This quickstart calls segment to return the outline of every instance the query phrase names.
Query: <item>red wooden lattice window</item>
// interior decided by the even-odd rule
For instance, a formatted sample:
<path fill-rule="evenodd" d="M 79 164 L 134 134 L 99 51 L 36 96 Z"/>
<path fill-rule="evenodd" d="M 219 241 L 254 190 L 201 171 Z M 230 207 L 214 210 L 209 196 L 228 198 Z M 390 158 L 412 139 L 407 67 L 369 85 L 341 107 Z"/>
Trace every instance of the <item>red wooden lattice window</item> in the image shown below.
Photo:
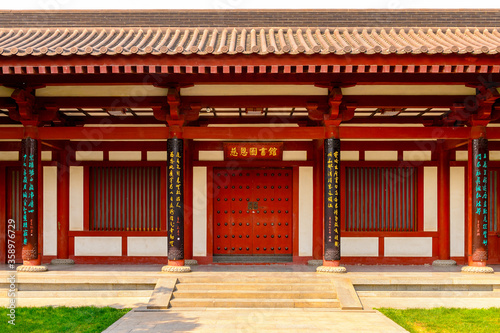
<path fill-rule="evenodd" d="M 19 231 L 21 230 L 22 201 L 22 185 L 21 172 L 20 168 L 8 168 L 8 188 L 7 207 L 8 219 L 13 219 L 16 223 L 16 230 Z"/>
<path fill-rule="evenodd" d="M 89 229 L 96 231 L 160 231 L 161 213 L 161 204 L 160 167 L 91 167 L 90 172 L 90 218 Z"/>
<path fill-rule="evenodd" d="M 345 167 L 345 183 L 346 193 L 345 202 L 346 231 L 417 231 L 417 168 L 379 167 Z"/>

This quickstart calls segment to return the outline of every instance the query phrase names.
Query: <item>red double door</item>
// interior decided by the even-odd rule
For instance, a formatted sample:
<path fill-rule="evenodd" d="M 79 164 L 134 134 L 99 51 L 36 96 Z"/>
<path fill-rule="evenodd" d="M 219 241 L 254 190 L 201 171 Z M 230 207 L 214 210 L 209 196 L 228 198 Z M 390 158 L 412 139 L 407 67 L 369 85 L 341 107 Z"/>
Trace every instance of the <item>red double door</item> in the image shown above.
<path fill-rule="evenodd" d="M 291 255 L 293 242 L 292 227 L 292 170 L 288 168 L 267 168 L 263 169 L 240 169 L 236 170 L 220 169 L 214 169 L 214 255 Z"/>

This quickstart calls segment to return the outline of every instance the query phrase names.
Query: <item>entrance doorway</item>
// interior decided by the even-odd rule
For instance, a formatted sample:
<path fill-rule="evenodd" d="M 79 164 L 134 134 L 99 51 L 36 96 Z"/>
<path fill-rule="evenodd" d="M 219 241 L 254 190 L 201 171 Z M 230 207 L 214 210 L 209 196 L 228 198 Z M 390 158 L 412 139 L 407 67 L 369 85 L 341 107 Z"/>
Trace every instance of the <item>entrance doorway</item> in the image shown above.
<path fill-rule="evenodd" d="M 269 257 L 291 257 L 293 240 L 292 230 L 292 168 L 270 168 L 230 170 L 222 169 L 214 169 L 214 256 Z"/>

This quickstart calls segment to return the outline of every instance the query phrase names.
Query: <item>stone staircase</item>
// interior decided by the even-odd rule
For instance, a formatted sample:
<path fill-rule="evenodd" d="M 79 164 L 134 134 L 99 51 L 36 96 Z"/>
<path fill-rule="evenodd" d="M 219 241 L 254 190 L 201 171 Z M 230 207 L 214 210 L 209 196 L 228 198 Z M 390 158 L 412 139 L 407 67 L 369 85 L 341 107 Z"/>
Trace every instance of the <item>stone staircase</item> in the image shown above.
<path fill-rule="evenodd" d="M 334 283 L 331 278 L 283 278 L 269 277 L 247 278 L 220 278 L 216 277 L 204 278 L 186 278 L 178 278 L 170 300 L 170 307 L 175 308 L 211 307 L 220 308 L 334 308 L 341 308 Z"/>

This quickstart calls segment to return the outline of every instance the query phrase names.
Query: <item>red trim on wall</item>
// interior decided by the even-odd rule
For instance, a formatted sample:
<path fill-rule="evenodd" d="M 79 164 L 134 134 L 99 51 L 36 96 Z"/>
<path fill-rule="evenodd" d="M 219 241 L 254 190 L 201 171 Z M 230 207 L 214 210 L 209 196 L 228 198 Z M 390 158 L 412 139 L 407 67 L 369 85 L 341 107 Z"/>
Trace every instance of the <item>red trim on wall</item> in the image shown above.
<path fill-rule="evenodd" d="M 418 181 L 417 190 L 418 188 L 417 197 L 417 216 L 418 226 L 417 230 L 422 231 L 424 231 L 424 168 L 419 166 L 418 171 L 418 176 L 417 183 Z"/>
<path fill-rule="evenodd" d="M 292 219 L 293 249 L 293 257 L 298 256 L 299 252 L 299 239 L 300 235 L 299 234 L 299 190 L 300 192 L 299 183 L 299 167 L 293 167 L 292 174 L 293 179 L 292 182 L 292 192 L 293 200 L 292 205 L 293 203 L 292 213 L 293 211 Z"/>
<path fill-rule="evenodd" d="M 160 176 L 161 188 L 161 199 L 160 197 L 161 203 L 161 230 L 166 232 L 167 230 L 167 179 L 166 175 L 167 171 L 167 166 L 163 165 L 160 170 L 161 170 Z"/>
<path fill-rule="evenodd" d="M 88 167 L 84 167 L 84 191 L 83 195 L 84 205 L 83 209 L 84 219 L 84 230 L 89 230 L 90 216 L 89 218 L 90 213 L 90 209 L 89 198 L 90 194 L 89 185 L 89 169 Z"/>
<path fill-rule="evenodd" d="M 213 233 L 214 225 L 213 227 L 214 222 L 213 203 L 214 198 L 213 189 L 214 176 L 213 175 L 213 167 L 207 167 L 207 247 L 206 251 L 207 255 L 212 262 L 213 252 Z"/>
<path fill-rule="evenodd" d="M 6 166 L 0 166 L 0 263 L 7 263 L 6 249 L 7 251 L 7 241 L 8 237 L 7 228 L 7 221 L 6 198 L 7 193 L 6 180 Z"/>
<path fill-rule="evenodd" d="M 378 253 L 379 257 L 384 257 L 385 251 L 385 241 L 384 237 L 379 237 L 378 242 Z"/>
<path fill-rule="evenodd" d="M 314 163 L 313 168 L 313 245 L 313 258 L 318 260 L 323 258 L 323 140 L 314 140 L 313 159 Z M 341 218 L 343 218 L 343 211 L 341 214 Z M 341 184 L 341 189 L 344 187 Z"/>
<path fill-rule="evenodd" d="M 128 252 L 128 241 L 127 237 L 122 237 L 122 256 L 127 256 Z"/>
<path fill-rule="evenodd" d="M 184 259 L 192 259 L 193 253 L 193 185 L 192 146 L 192 140 L 184 140 L 184 211 Z"/>

